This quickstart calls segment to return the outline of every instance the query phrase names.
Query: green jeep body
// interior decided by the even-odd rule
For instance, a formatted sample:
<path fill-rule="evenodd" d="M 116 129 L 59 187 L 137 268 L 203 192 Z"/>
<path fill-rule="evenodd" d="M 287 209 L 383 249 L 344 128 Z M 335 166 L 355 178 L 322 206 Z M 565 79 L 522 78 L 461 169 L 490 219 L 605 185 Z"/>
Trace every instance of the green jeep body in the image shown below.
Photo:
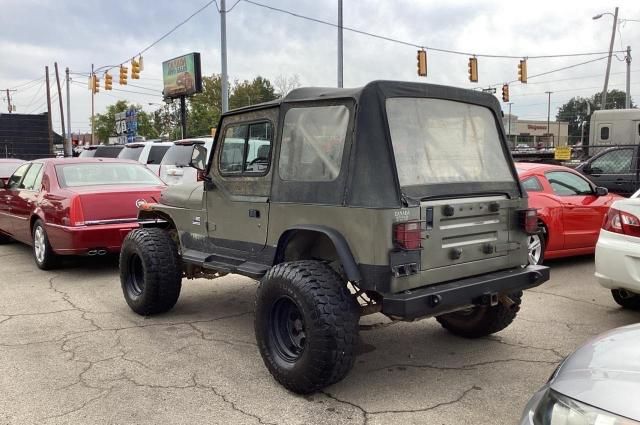
<path fill-rule="evenodd" d="M 225 113 L 221 119 L 202 183 L 167 187 L 157 204 L 146 205 L 139 216 L 143 227 L 160 227 L 170 232 L 177 245 L 184 277 L 214 277 L 234 272 L 260 281 L 275 265 L 311 260 L 329 265 L 358 296 L 365 295 L 361 313 L 380 311 L 393 319 L 410 320 L 459 311 L 515 303 L 508 295 L 540 284 L 550 277 L 546 266 L 527 266 L 527 236 L 523 224 L 523 213 L 527 208 L 526 193 L 520 185 L 506 143 L 499 104 L 493 96 L 476 91 L 426 84 L 380 81 L 356 89 L 310 88 L 296 89 L 282 99 Z M 278 379 L 294 391 L 305 392 L 310 388 L 299 388 Z M 245 152 L 238 151 L 238 139 L 245 141 Z"/>

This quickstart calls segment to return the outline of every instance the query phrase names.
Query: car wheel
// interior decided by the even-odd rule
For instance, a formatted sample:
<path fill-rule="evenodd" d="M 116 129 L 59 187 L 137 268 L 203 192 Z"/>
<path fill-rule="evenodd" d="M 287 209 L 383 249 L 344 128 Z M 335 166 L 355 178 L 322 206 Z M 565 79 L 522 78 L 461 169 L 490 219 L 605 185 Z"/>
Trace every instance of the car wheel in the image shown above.
<path fill-rule="evenodd" d="M 640 310 L 640 294 L 636 294 L 632 292 L 622 289 L 611 289 L 612 295 L 615 302 L 624 308 L 636 310 Z"/>
<path fill-rule="evenodd" d="M 168 232 L 162 229 L 154 228 L 144 228 L 131 231 L 124 240 L 120 255 L 120 277 L 122 290 L 127 303 L 134 312 L 141 315 L 150 315 L 168 311 L 175 305 L 179 297 L 181 289 L 182 271 L 177 245 Z"/>
<path fill-rule="evenodd" d="M 528 265 L 539 265 L 543 263 L 544 259 L 544 252 L 546 240 L 544 231 L 541 231 L 537 233 L 528 236 L 527 242 L 528 246 Z"/>
<path fill-rule="evenodd" d="M 506 304 L 501 302 L 494 306 L 477 306 L 464 310 L 437 316 L 436 319 L 445 329 L 456 335 L 468 338 L 480 338 L 501 331 L 510 325 L 515 318 L 520 308 L 522 291 L 510 294 L 509 297 L 513 303 Z"/>
<path fill-rule="evenodd" d="M 359 308 L 357 302 L 348 289 L 344 280 L 328 265 L 317 261 L 300 261 L 276 265 L 268 271 L 261 281 L 256 297 L 254 326 L 259 349 L 265 365 L 276 380 L 290 391 L 301 394 L 312 393 L 343 379 L 352 367 L 355 359 L 355 350 L 358 340 Z"/>
<path fill-rule="evenodd" d="M 32 246 L 34 259 L 37 266 L 43 270 L 49 270 L 54 268 L 58 265 L 59 259 L 53 250 L 50 244 L 43 222 L 38 219 L 34 224 L 32 230 Z"/>

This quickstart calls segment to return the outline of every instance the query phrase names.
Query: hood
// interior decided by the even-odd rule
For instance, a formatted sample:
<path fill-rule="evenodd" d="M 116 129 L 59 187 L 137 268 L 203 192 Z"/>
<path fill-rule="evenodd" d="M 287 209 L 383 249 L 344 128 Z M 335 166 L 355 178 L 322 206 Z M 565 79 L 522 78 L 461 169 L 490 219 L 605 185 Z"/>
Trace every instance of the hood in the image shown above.
<path fill-rule="evenodd" d="M 640 420 L 640 403 L 634 402 L 640 392 L 640 324 L 634 324 L 609 331 L 594 338 L 569 356 L 562 365 L 551 384 L 551 388 L 560 393 L 582 402 L 616 414 L 636 420 Z"/>
<path fill-rule="evenodd" d="M 195 210 L 199 210 L 203 208 L 203 182 L 197 182 L 193 183 L 187 183 L 168 186 L 161 194 L 159 203 L 162 204 L 174 207 L 191 209 Z"/>

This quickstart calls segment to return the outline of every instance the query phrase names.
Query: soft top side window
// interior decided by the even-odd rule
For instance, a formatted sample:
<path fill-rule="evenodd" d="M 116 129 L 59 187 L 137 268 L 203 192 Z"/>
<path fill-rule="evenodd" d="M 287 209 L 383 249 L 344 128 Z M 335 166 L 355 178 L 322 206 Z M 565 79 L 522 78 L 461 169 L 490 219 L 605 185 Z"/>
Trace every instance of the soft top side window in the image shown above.
<path fill-rule="evenodd" d="M 331 181 L 336 179 L 340 172 L 349 118 L 349 109 L 343 105 L 333 105 L 329 106 L 291 108 L 285 115 L 279 162 L 279 176 L 286 181 Z"/>
<path fill-rule="evenodd" d="M 270 165 L 271 151 L 271 146 L 273 138 L 273 128 L 271 123 L 266 121 L 252 123 L 236 124 L 226 127 L 222 142 L 222 145 L 219 157 L 219 169 L 222 175 L 263 175 L 267 173 Z"/>

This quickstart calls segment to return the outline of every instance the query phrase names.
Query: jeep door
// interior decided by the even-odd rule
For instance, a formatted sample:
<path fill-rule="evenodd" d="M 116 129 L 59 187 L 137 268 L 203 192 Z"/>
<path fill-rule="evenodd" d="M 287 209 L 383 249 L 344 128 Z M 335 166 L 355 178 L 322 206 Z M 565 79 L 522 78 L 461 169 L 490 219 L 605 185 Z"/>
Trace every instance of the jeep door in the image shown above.
<path fill-rule="evenodd" d="M 207 184 L 206 196 L 208 235 L 215 246 L 221 250 L 236 250 L 235 256 L 247 258 L 255 256 L 264 248 L 267 238 L 271 177 L 272 147 L 277 119 L 277 108 L 224 117 L 209 169 L 211 183 Z"/>

